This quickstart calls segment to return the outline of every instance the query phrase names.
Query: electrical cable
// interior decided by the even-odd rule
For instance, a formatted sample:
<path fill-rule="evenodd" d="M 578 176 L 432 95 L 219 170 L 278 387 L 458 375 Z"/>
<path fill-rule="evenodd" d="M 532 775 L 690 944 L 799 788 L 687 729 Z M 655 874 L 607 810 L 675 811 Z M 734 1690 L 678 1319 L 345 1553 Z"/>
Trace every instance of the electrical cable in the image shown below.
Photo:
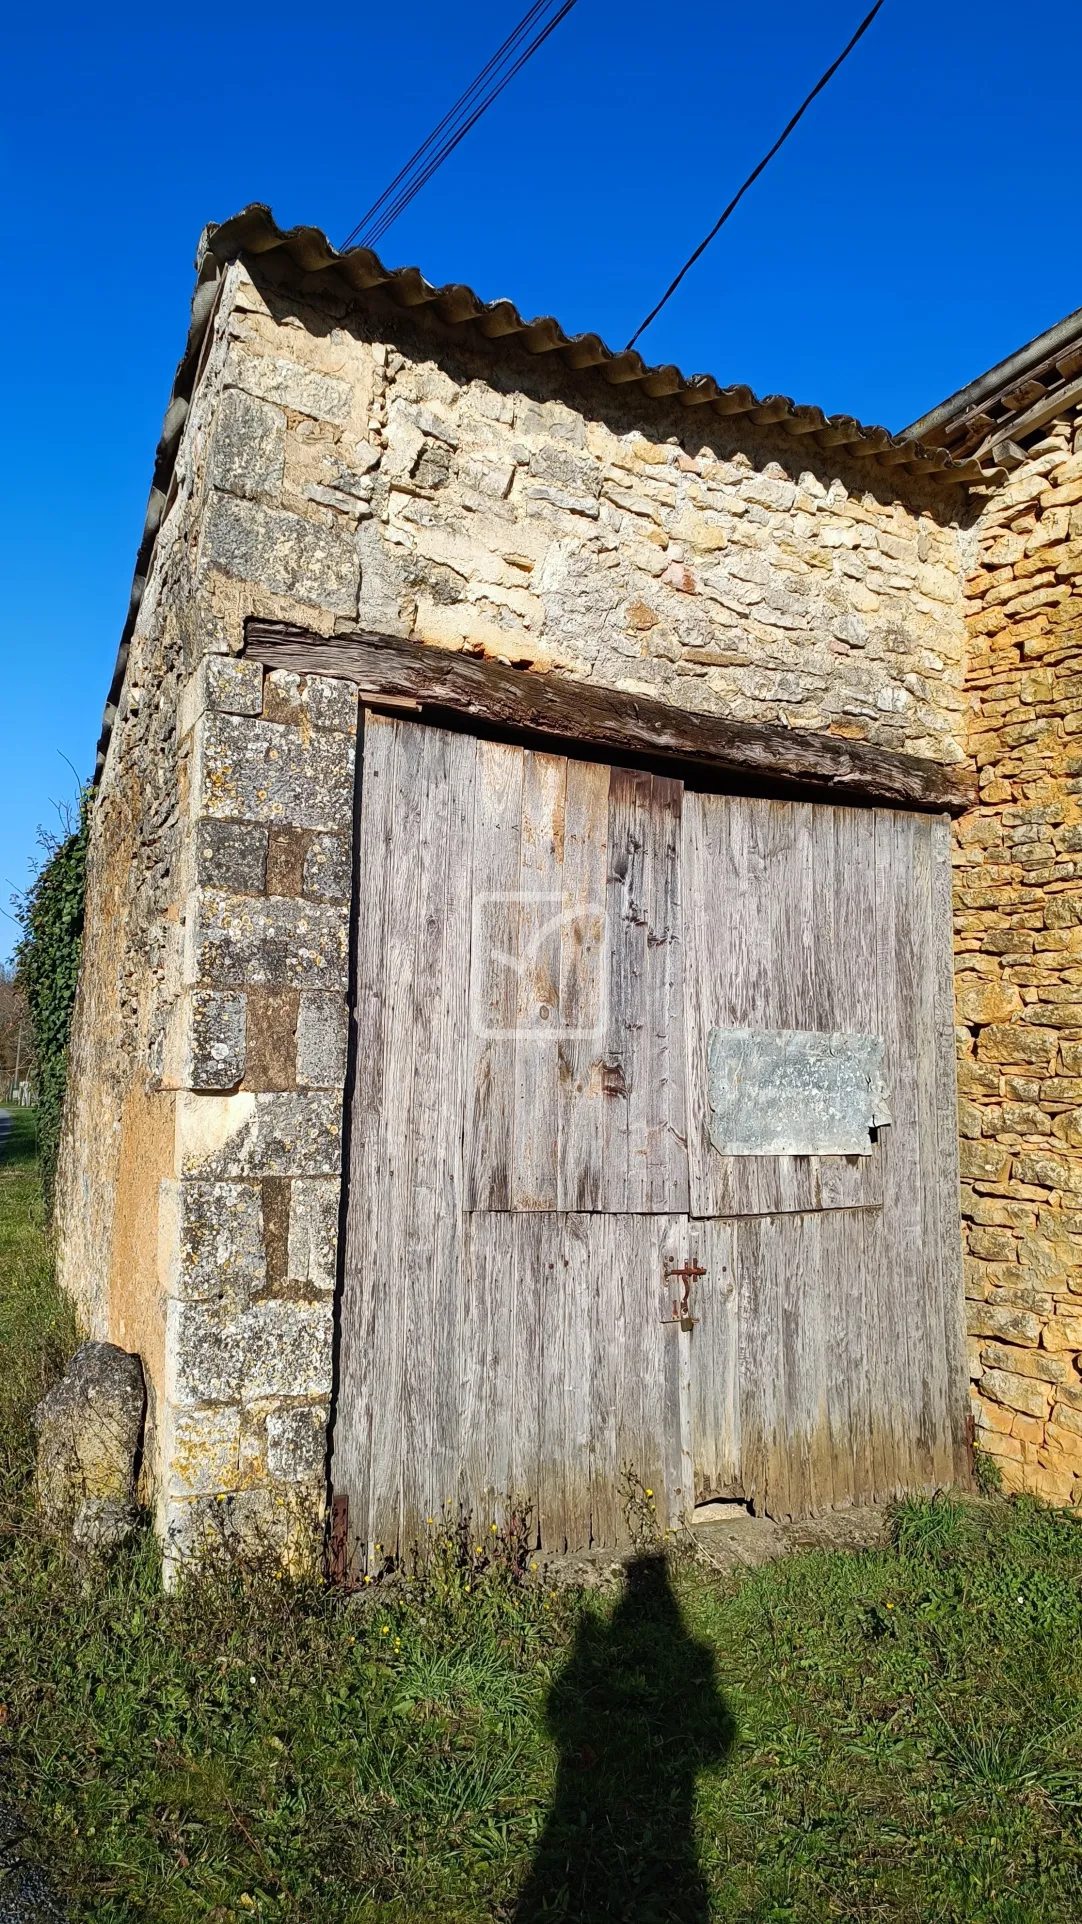
<path fill-rule="evenodd" d="M 550 8 L 553 0 L 535 0 L 518 25 L 347 237 L 341 252 L 356 244 L 374 246 L 481 117 L 575 5 L 577 0 L 567 0 L 520 53 L 521 42 Z M 508 57 L 518 53 L 512 65 L 500 75 Z"/>
<path fill-rule="evenodd" d="M 713 227 L 682 267 L 654 308 L 647 315 L 628 342 L 626 351 L 630 350 L 661 311 L 690 269 L 701 256 L 731 215 L 742 198 L 782 146 L 814 99 L 825 87 L 869 28 L 885 0 L 877 0 L 843 50 L 818 81 L 768 152 L 747 178 Z"/>

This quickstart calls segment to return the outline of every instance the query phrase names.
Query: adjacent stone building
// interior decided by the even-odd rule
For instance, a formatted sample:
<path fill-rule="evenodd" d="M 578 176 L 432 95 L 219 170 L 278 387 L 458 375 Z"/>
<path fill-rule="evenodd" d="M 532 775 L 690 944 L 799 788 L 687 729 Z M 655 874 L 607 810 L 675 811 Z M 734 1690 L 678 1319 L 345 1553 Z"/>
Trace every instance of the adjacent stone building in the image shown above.
<path fill-rule="evenodd" d="M 962 1190 L 967 1248 L 966 1285 L 978 1441 L 1000 1464 L 1005 1484 L 1060 1503 L 1079 1502 L 1082 1484 L 1082 866 L 1082 313 L 1077 312 L 915 425 L 913 431 L 971 458 L 998 463 L 998 478 L 981 501 L 972 571 L 967 577 L 967 749 L 979 774 L 980 802 L 957 826 L 955 903 Z"/>
<path fill-rule="evenodd" d="M 1082 569 L 1082 456 L 1073 447 L 1082 315 L 901 436 L 623 355 L 457 286 L 434 289 L 413 269 L 389 273 L 367 249 L 339 256 L 314 229 L 281 230 L 257 207 L 203 236 L 190 335 L 166 419 L 128 619 L 100 746 L 87 918 L 59 1186 L 59 1269 L 90 1334 L 141 1355 L 149 1394 L 146 1472 L 164 1539 L 180 1554 L 219 1528 L 297 1551 L 322 1529 L 332 1396 L 350 985 L 357 687 L 343 677 L 270 668 L 244 650 L 252 621 L 320 637 L 368 634 L 612 690 L 718 720 L 810 738 L 932 781 L 958 816 L 976 768 L 981 798 L 956 824 L 961 1147 L 977 1433 L 1011 1485 L 1073 1502 L 1082 1484 L 1082 810 L 1076 569 Z"/>

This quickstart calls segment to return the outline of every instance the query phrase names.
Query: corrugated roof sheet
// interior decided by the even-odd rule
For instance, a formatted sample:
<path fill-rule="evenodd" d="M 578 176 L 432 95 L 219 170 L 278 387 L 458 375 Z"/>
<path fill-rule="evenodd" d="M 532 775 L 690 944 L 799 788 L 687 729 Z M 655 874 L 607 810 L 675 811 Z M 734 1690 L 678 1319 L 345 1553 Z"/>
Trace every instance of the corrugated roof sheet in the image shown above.
<path fill-rule="evenodd" d="M 612 351 L 595 332 L 568 335 L 552 315 L 525 319 L 509 299 L 486 302 L 464 284 L 432 285 L 416 267 L 387 268 L 372 250 L 361 247 L 340 254 L 320 229 L 304 226 L 281 230 L 268 206 L 256 203 L 203 232 L 197 262 L 198 275 L 187 342 L 176 375 L 156 456 L 148 509 L 137 556 L 131 598 L 103 720 L 94 779 L 99 780 L 125 675 L 128 651 L 215 300 L 220 271 L 245 254 L 253 259 L 279 254 L 290 264 L 301 291 L 317 297 L 322 288 L 358 297 L 378 288 L 404 309 L 427 307 L 451 330 L 464 329 L 491 343 L 497 353 L 502 342 L 538 355 L 556 355 L 571 371 L 591 370 L 608 385 L 634 388 L 650 399 L 674 397 L 689 407 L 705 406 L 724 418 L 741 416 L 856 459 L 867 459 L 874 469 L 897 467 L 943 485 L 986 484 L 988 477 L 974 460 L 956 461 L 944 447 L 927 447 L 909 431 L 898 436 L 879 426 L 866 426 L 846 415 L 826 416 L 818 407 L 799 405 L 781 394 L 760 398 L 744 384 L 722 386 L 709 374 L 684 375 L 675 365 L 649 365 L 636 350 Z"/>

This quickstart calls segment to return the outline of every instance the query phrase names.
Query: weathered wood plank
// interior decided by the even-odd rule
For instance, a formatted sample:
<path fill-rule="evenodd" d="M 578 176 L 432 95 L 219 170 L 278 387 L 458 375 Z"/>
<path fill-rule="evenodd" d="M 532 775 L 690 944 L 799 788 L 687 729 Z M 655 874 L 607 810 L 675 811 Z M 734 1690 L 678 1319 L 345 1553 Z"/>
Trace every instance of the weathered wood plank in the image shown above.
<path fill-rule="evenodd" d="M 692 1289 L 692 1304 L 698 1320 L 692 1336 L 692 1436 L 696 1501 L 740 1496 L 739 1328 L 735 1263 L 735 1228 L 732 1222 L 709 1220 L 691 1224 L 696 1234 L 691 1244 L 706 1272 Z"/>
<path fill-rule="evenodd" d="M 602 1066 L 604 1049 L 608 961 L 606 901 L 609 769 L 604 765 L 569 760 L 566 765 L 563 882 L 560 964 L 557 1105 L 558 1207 L 565 1211 L 596 1210 L 600 1205 L 602 1178 L 603 1105 Z"/>
<path fill-rule="evenodd" d="M 522 800 L 522 750 L 500 744 L 479 742 L 476 746 L 477 762 L 473 869 L 475 880 L 471 958 L 467 1208 L 498 1209 L 511 1207 L 514 1144 L 515 1044 L 519 926 L 520 833 Z"/>
<path fill-rule="evenodd" d="M 518 944 L 514 967 L 515 995 L 513 1156 L 510 1206 L 516 1210 L 554 1210 L 557 1203 L 557 1162 L 561 947 L 563 898 L 565 758 L 525 751 L 522 755 L 522 804 L 517 916 Z"/>
<path fill-rule="evenodd" d="M 916 808 L 960 812 L 974 804 L 977 789 L 970 771 L 835 737 L 693 713 L 647 698 L 547 673 L 521 673 L 481 659 L 388 637 L 371 635 L 321 637 L 302 629 L 253 619 L 246 624 L 245 654 L 273 666 L 355 680 L 365 697 L 403 696 L 432 709 L 530 733 L 588 744 L 615 756 L 634 752 L 655 759 L 668 757 L 759 780 L 803 784 L 845 799 L 854 797 Z"/>
<path fill-rule="evenodd" d="M 357 835 L 357 868 L 366 881 L 363 913 L 358 910 L 355 936 L 354 1079 L 350 1097 L 351 1120 L 349 1181 L 340 1324 L 339 1387 L 332 1451 L 332 1488 L 349 1500 L 348 1561 L 353 1574 L 358 1574 L 370 1541 L 372 1377 L 367 1363 L 373 1348 L 378 1299 L 382 1098 L 385 1057 L 385 938 L 390 867 L 388 856 L 394 830 L 393 792 L 395 725 L 380 718 L 363 716 L 358 758 L 361 804 Z"/>
<path fill-rule="evenodd" d="M 686 1213 L 689 1207 L 684 1020 L 684 954 L 680 867 L 683 784 L 654 777 L 640 801 L 645 804 L 641 828 L 645 848 L 644 881 L 645 946 L 641 980 L 644 1002 L 642 1024 L 637 1036 L 628 1101 L 630 1135 L 637 1161 L 637 1180 L 632 1183 L 633 1208 Z"/>

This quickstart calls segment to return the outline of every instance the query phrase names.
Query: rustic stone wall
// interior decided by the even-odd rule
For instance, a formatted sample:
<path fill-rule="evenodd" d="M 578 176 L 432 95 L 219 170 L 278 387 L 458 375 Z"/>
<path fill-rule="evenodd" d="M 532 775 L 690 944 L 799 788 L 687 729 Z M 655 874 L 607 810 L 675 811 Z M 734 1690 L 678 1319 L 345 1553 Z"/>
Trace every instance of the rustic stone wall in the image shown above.
<path fill-rule="evenodd" d="M 968 581 L 970 742 L 979 770 L 981 805 L 957 825 L 956 927 L 961 1155 L 976 1434 L 979 1446 L 996 1459 L 1007 1488 L 1029 1490 L 1060 1504 L 1082 1499 L 1082 430 L 1068 418 L 1054 423 L 989 503 L 978 528 L 979 566 Z"/>
<path fill-rule="evenodd" d="M 616 389 L 604 391 L 525 353 L 498 359 L 395 310 L 381 339 L 378 313 L 319 309 L 231 268 L 231 309 L 201 548 L 203 577 L 224 645 L 236 646 L 242 617 L 306 607 L 307 625 L 342 630 L 359 625 L 660 696 L 682 706 L 852 736 L 948 762 L 963 759 L 963 650 L 961 493 L 943 489 L 933 503 L 893 490 L 890 474 L 853 461 L 842 471 L 801 439 L 671 402 L 621 403 Z"/>
<path fill-rule="evenodd" d="M 687 707 L 849 735 L 950 762 L 965 755 L 963 561 L 972 544 L 958 494 L 922 500 L 911 480 L 848 464 L 763 426 L 584 388 L 575 407 L 575 377 L 522 353 L 498 359 L 397 311 L 315 308 L 235 264 L 224 275 L 141 610 L 94 820 L 88 929 L 61 1186 L 61 1271 L 92 1332 L 143 1354 L 153 1426 L 146 1462 L 164 1540 L 178 1557 L 219 1534 L 302 1556 L 322 1515 L 340 1181 L 356 703 L 344 684 L 268 672 L 239 658 L 247 617 L 293 621 L 321 633 L 369 628 L 657 695 Z"/>

